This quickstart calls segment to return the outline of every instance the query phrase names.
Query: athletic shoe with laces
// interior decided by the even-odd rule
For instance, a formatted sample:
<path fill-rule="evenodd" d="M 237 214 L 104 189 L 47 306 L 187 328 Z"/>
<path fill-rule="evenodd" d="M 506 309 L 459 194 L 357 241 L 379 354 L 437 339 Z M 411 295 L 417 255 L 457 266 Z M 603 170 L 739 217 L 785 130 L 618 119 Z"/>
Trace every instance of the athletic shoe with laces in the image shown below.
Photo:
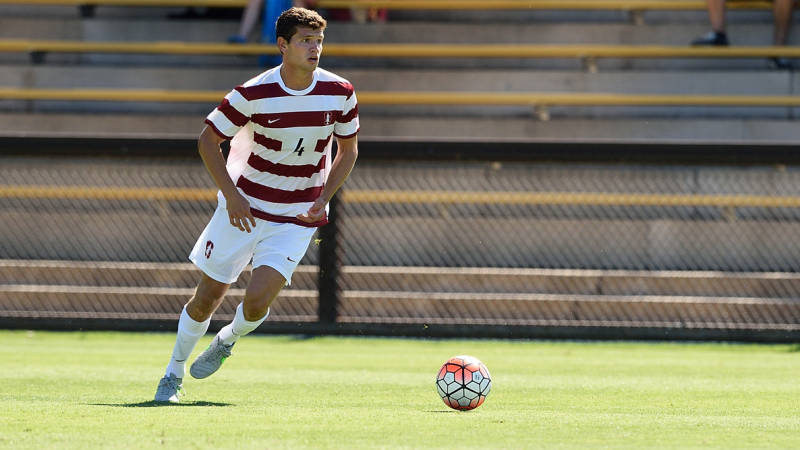
<path fill-rule="evenodd" d="M 711 31 L 693 40 L 691 43 L 692 46 L 728 46 L 729 44 L 726 33 Z"/>
<path fill-rule="evenodd" d="M 154 401 L 158 402 L 179 403 L 185 392 L 182 386 L 182 378 L 177 378 L 174 374 L 170 374 L 167 376 L 165 375 L 159 382 L 155 396 Z"/>
<path fill-rule="evenodd" d="M 201 379 L 208 377 L 217 371 L 225 360 L 231 356 L 231 349 L 236 344 L 224 345 L 217 336 L 203 353 L 200 354 L 190 367 L 190 373 L 194 378 Z"/>

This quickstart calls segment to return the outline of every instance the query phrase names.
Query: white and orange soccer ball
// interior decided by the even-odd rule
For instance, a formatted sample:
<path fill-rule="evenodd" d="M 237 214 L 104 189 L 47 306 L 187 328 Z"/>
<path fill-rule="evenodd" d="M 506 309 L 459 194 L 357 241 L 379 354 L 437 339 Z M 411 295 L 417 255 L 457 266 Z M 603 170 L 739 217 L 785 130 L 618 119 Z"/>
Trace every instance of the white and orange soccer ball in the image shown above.
<path fill-rule="evenodd" d="M 451 358 L 443 364 L 438 373 L 436 383 L 438 393 L 446 405 L 457 410 L 470 410 L 478 407 L 484 402 L 491 389 L 491 377 L 487 368 L 481 361 L 474 357 L 466 355 L 459 355 Z"/>

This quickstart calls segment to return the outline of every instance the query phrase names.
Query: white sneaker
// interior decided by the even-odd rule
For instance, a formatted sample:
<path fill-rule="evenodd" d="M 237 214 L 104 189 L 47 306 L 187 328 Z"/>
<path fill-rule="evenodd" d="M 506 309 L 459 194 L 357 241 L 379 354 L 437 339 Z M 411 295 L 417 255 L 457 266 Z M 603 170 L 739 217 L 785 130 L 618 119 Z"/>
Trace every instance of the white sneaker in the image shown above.
<path fill-rule="evenodd" d="M 217 336 L 203 353 L 200 354 L 190 367 L 190 374 L 195 378 L 200 379 L 208 377 L 218 370 L 226 359 L 231 356 L 231 349 L 236 344 L 224 345 Z"/>
<path fill-rule="evenodd" d="M 182 386 L 182 378 L 178 378 L 173 374 L 169 374 L 169 376 L 164 376 L 160 381 L 153 401 L 160 402 L 179 403 L 185 392 Z"/>

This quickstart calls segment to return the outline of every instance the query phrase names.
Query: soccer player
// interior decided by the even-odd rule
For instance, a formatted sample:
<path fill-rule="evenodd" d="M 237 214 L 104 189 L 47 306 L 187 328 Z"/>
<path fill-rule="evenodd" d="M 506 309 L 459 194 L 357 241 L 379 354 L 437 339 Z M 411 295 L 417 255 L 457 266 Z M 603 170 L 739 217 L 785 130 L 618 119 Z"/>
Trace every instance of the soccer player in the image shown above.
<path fill-rule="evenodd" d="M 208 328 L 211 316 L 219 306 L 227 290 L 252 259 L 252 277 L 232 322 L 221 329 L 211 344 L 191 365 L 190 372 L 194 378 L 205 378 L 214 373 L 231 354 L 231 349 L 240 337 L 254 330 L 267 318 L 270 305 L 285 285 L 305 253 L 316 228 L 327 223 L 328 202 L 349 175 L 357 159 L 358 108 L 353 86 L 346 80 L 318 67 L 326 22 L 317 12 L 295 7 L 282 12 L 276 23 L 277 45 L 282 56 L 282 64 L 263 73 L 232 90 L 208 116 L 198 142 L 200 156 L 218 188 L 218 207 L 190 253 L 190 259 L 203 272 L 195 293 L 185 306 L 180 316 L 173 354 L 155 394 L 155 401 L 177 403 L 183 395 L 182 381 L 185 373 L 185 361 Z M 226 163 L 220 148 L 222 141 L 231 139 L 231 149 Z M 331 163 L 332 135 L 337 139 L 338 153 Z"/>

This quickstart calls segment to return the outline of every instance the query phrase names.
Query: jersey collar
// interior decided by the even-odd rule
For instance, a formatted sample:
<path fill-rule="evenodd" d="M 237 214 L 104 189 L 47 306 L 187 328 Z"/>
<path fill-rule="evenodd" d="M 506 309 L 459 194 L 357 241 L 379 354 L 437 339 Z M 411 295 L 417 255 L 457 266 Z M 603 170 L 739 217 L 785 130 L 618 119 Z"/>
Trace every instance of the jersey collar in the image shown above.
<path fill-rule="evenodd" d="M 315 69 L 312 75 L 312 81 L 308 87 L 301 91 L 291 89 L 286 86 L 282 78 L 281 73 L 282 64 L 277 67 L 277 79 L 279 84 L 282 89 L 291 95 L 305 95 L 309 93 L 315 86 L 317 82 L 318 78 L 318 69 Z"/>

